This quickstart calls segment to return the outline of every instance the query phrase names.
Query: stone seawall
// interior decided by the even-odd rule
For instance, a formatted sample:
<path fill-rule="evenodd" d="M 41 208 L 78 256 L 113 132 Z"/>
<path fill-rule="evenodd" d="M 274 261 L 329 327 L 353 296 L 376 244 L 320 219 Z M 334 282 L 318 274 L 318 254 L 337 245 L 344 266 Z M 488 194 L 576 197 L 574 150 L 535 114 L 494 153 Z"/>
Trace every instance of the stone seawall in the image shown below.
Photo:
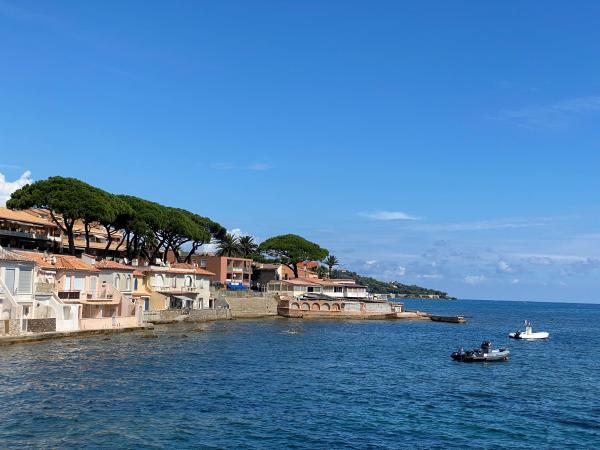
<path fill-rule="evenodd" d="M 232 318 L 254 318 L 272 316 L 277 316 L 277 305 L 278 303 L 274 296 L 266 296 L 264 297 L 228 297 L 224 298 L 230 309 Z"/>
<path fill-rule="evenodd" d="M 27 331 L 36 333 L 47 332 L 52 332 L 56 331 L 56 318 L 48 318 L 44 319 L 27 319 Z"/>
<path fill-rule="evenodd" d="M 145 311 L 144 310 L 143 317 L 144 322 L 153 323 L 160 323 L 181 321 L 182 322 L 196 322 L 222 320 L 226 320 L 231 319 L 231 312 L 227 309 L 214 309 L 192 310 L 188 312 L 178 309 L 173 309 L 171 310 Z"/>

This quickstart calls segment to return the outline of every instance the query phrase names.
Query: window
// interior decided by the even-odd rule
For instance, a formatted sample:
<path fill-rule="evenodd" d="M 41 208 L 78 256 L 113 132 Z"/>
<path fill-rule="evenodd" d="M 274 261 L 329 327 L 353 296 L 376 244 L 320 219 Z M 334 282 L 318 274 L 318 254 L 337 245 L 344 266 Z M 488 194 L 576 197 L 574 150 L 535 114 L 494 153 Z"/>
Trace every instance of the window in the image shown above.
<path fill-rule="evenodd" d="M 138 290 L 138 278 L 135 278 L 134 281 L 134 290 Z"/>
<path fill-rule="evenodd" d="M 202 268 L 206 268 L 207 266 L 207 260 L 205 259 L 201 259 L 200 262 L 200 267 Z"/>
<path fill-rule="evenodd" d="M 343 291 L 343 287 L 334 287 L 334 292 L 337 293 L 342 293 Z"/>
<path fill-rule="evenodd" d="M 19 273 L 18 292 L 23 294 L 32 292 L 32 268 L 20 268 Z"/>
<path fill-rule="evenodd" d="M 116 274 L 114 280 L 114 287 L 118 289 L 120 288 L 120 275 L 118 274 Z"/>
<path fill-rule="evenodd" d="M 97 283 L 97 277 L 93 276 L 94 277 L 90 277 L 90 290 L 91 292 L 95 292 L 96 291 Z"/>
<path fill-rule="evenodd" d="M 193 285 L 193 281 L 192 277 L 188 275 L 188 276 L 185 277 L 185 286 L 188 287 L 192 287 Z"/>
<path fill-rule="evenodd" d="M 162 275 L 160 274 L 156 274 L 155 276 L 154 285 L 155 287 L 162 288 L 164 284 L 164 280 Z"/>
<path fill-rule="evenodd" d="M 177 286 L 177 277 L 175 276 L 173 276 L 171 282 L 171 286 L 172 288 L 176 288 Z"/>
<path fill-rule="evenodd" d="M 74 290 L 79 291 L 83 291 L 84 289 L 84 287 L 85 277 L 80 275 L 75 275 L 74 282 Z"/>
<path fill-rule="evenodd" d="M 125 285 L 125 290 L 127 291 L 131 290 L 131 275 L 127 275 Z"/>

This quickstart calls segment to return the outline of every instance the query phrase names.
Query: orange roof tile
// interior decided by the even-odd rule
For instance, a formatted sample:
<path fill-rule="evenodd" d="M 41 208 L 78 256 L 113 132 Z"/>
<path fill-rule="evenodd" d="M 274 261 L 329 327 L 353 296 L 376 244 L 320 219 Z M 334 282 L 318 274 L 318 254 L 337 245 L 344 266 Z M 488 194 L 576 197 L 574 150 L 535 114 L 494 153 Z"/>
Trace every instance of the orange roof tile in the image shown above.
<path fill-rule="evenodd" d="M 44 218 L 38 216 L 33 212 L 36 210 L 11 210 L 5 207 L 0 207 L 0 219 L 4 219 L 12 221 L 21 222 L 27 223 L 35 225 L 47 226 L 57 228 L 56 224 Z"/>
<path fill-rule="evenodd" d="M 118 261 L 106 260 L 105 259 L 96 262 L 95 265 L 98 269 L 105 269 L 120 270 L 133 271 L 136 269 L 132 266 L 130 266 L 117 262 Z"/>
<path fill-rule="evenodd" d="M 43 253 L 19 251 L 17 253 L 35 262 L 41 269 L 68 270 L 84 271 L 93 272 L 99 271 L 93 266 L 84 262 L 80 259 L 74 256 L 68 255 L 59 255 L 53 254 L 47 255 Z"/>

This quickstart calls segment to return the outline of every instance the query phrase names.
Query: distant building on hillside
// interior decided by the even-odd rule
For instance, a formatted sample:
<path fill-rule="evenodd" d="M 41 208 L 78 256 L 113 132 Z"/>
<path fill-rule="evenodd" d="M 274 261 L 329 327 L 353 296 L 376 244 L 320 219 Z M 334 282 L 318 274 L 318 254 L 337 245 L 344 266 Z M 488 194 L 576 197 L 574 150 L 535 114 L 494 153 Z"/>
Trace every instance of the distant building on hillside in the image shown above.
<path fill-rule="evenodd" d="M 49 212 L 42 209 L 30 209 L 19 211 L 15 211 L 4 207 L 0 207 L 0 245 L 6 248 L 45 251 L 59 253 L 68 251 L 68 239 L 59 226 L 53 221 Z M 104 228 L 100 226 L 93 226 L 90 230 L 90 241 L 87 253 L 96 256 L 102 255 L 108 243 L 108 237 Z M 86 251 L 85 227 L 81 221 L 77 221 L 74 226 L 74 237 L 76 253 L 80 254 Z M 123 257 L 125 253 L 125 244 L 118 247 L 123 235 L 119 232 L 115 232 L 109 250 L 109 255 Z"/>

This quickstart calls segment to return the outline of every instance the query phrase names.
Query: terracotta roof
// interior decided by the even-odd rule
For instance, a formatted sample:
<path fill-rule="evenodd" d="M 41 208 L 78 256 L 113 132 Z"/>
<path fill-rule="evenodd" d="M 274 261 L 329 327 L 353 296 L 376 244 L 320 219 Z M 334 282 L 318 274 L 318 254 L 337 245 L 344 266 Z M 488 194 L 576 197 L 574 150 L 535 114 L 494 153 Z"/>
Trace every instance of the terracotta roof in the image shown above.
<path fill-rule="evenodd" d="M 136 277 L 143 277 L 143 272 L 140 270 L 136 269 L 135 271 L 134 269 L 133 276 Z"/>
<path fill-rule="evenodd" d="M 68 270 L 84 271 L 93 272 L 99 271 L 93 266 L 84 262 L 80 259 L 74 256 L 68 255 L 61 255 L 53 254 L 47 255 L 43 253 L 18 251 L 20 252 L 17 253 L 35 262 L 41 269 Z"/>
<path fill-rule="evenodd" d="M 95 264 L 96 268 L 101 269 L 123 270 L 130 271 L 134 271 L 135 269 L 133 266 L 129 266 L 115 261 L 103 259 L 104 260 L 97 261 Z"/>
<path fill-rule="evenodd" d="M 52 222 L 44 218 L 38 216 L 35 212 L 37 210 L 11 210 L 5 207 L 0 207 L 0 219 L 4 219 L 12 221 L 27 223 L 35 225 L 47 226 L 57 228 L 57 226 Z"/>
<path fill-rule="evenodd" d="M 270 283 L 281 282 L 283 282 L 294 285 L 304 285 L 317 286 L 320 284 L 316 282 L 318 280 L 313 279 L 297 278 L 293 278 L 295 279 L 281 280 L 276 280 L 270 281 Z"/>
<path fill-rule="evenodd" d="M 14 252 L 7 250 L 0 246 L 0 261 L 15 261 L 32 262 L 31 260 Z"/>
<path fill-rule="evenodd" d="M 299 270 L 300 268 L 304 269 L 305 267 L 309 269 L 312 269 L 317 267 L 321 264 L 319 262 L 315 261 L 309 261 L 305 262 L 299 262 L 298 265 Z"/>

